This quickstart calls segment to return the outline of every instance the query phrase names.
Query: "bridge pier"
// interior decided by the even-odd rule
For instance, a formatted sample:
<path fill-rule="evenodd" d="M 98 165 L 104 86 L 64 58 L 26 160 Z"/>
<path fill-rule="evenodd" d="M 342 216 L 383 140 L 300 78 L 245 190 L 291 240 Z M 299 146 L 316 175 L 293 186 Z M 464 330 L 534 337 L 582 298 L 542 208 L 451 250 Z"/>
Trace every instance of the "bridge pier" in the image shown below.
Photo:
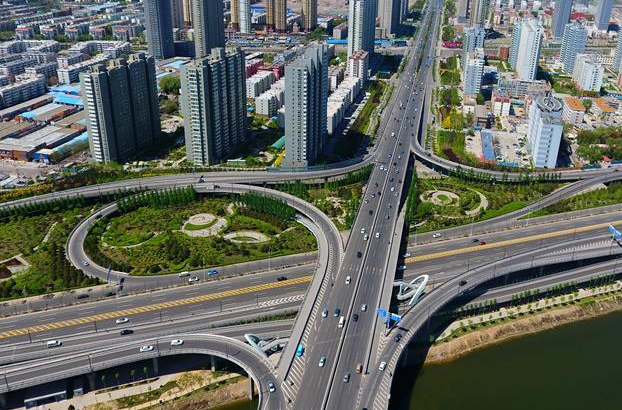
<path fill-rule="evenodd" d="M 254 385 L 252 377 L 251 378 L 249 374 L 248 379 L 248 388 L 249 400 L 251 400 L 252 401 L 254 397 Z"/>
<path fill-rule="evenodd" d="M 211 371 L 214 372 L 216 371 L 216 357 L 212 355 L 211 357 L 210 355 L 211 363 Z"/>
<path fill-rule="evenodd" d="M 0 393 L 0 408 L 3 409 L 7 408 L 7 393 Z"/>
<path fill-rule="evenodd" d="M 97 386 L 96 385 L 96 374 L 95 372 L 91 372 L 86 375 L 86 379 L 87 377 L 89 391 L 93 391 L 96 390 Z"/>
<path fill-rule="evenodd" d="M 152 358 L 153 373 L 154 375 L 158 375 L 159 373 L 159 359 L 156 357 Z"/>

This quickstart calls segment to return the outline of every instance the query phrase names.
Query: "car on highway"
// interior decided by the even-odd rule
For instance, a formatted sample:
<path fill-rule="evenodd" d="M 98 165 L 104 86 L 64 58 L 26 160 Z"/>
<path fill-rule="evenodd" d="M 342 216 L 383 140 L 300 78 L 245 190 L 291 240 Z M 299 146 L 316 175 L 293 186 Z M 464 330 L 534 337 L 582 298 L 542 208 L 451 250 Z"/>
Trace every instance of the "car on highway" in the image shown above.
<path fill-rule="evenodd" d="M 285 276 L 281 276 L 277 278 L 278 283 L 279 282 L 287 280 L 287 277 Z"/>
<path fill-rule="evenodd" d="M 335 317 L 339 317 L 339 316 L 341 312 L 342 311 L 338 308 L 336 308 L 333 315 Z"/>
<path fill-rule="evenodd" d="M 342 316 L 339 318 L 338 327 L 339 328 L 343 328 L 345 323 L 345 318 L 346 317 Z"/>
<path fill-rule="evenodd" d="M 322 356 L 319 361 L 318 365 L 319 367 L 323 367 L 325 365 L 326 359 L 324 356 Z"/>
<path fill-rule="evenodd" d="M 190 276 L 190 273 L 187 271 L 183 271 L 178 274 L 179 277 L 185 277 Z"/>
<path fill-rule="evenodd" d="M 386 367 L 387 364 L 386 361 L 382 361 L 379 366 L 379 371 L 384 371 Z"/>
<path fill-rule="evenodd" d="M 328 310 L 326 309 L 325 308 L 322 312 L 322 318 L 326 318 L 328 315 Z"/>
<path fill-rule="evenodd" d="M 360 374 L 361 372 L 362 374 L 362 364 L 360 363 L 358 363 L 356 367 L 356 372 Z"/>
<path fill-rule="evenodd" d="M 86 261 L 82 261 L 82 265 L 86 267 L 87 266 L 89 266 L 89 263 Z"/>
<path fill-rule="evenodd" d="M 345 280 L 345 284 L 348 285 L 351 283 L 351 276 L 347 276 Z"/>
<path fill-rule="evenodd" d="M 194 277 L 190 277 L 188 280 L 188 283 L 192 283 L 200 281 L 199 280 L 199 278 L 195 276 Z"/>
<path fill-rule="evenodd" d="M 478 243 L 479 241 L 479 239 L 478 238 L 474 238 L 470 241 L 473 243 Z"/>
<path fill-rule="evenodd" d="M 462 280 L 459 282 L 459 286 L 463 286 L 467 284 L 467 281 L 466 280 Z"/>
<path fill-rule="evenodd" d="M 365 234 L 365 228 L 361 228 L 361 234 Z"/>
<path fill-rule="evenodd" d="M 411 254 L 407 252 L 402 255 L 404 257 L 402 258 L 407 258 L 411 256 Z"/>
<path fill-rule="evenodd" d="M 142 352 L 149 352 L 154 350 L 154 346 L 152 345 L 144 345 L 140 347 L 139 351 Z"/>
<path fill-rule="evenodd" d="M 390 192 L 394 192 L 395 190 L 394 186 L 393 188 L 392 186 L 390 189 Z"/>
<path fill-rule="evenodd" d="M 359 318 L 359 315 L 355 313 L 354 315 L 353 313 L 353 318 L 352 316 L 354 322 L 357 322 Z"/>
<path fill-rule="evenodd" d="M 442 237 L 442 234 L 438 233 L 435 233 L 431 236 L 434 238 L 438 238 Z"/>
<path fill-rule="evenodd" d="M 182 346 L 184 342 L 182 339 L 175 339 L 170 342 L 170 346 Z"/>
<path fill-rule="evenodd" d="M 125 317 L 121 318 L 116 319 L 115 323 L 118 324 L 123 324 L 129 322 L 129 318 Z"/>
<path fill-rule="evenodd" d="M 210 276 L 218 275 L 218 273 L 219 273 L 217 269 L 212 269 L 207 271 L 207 275 Z"/>
<path fill-rule="evenodd" d="M 79 294 L 77 297 L 77 299 L 84 299 L 89 298 L 89 295 L 87 294 Z"/>
<path fill-rule="evenodd" d="M 402 336 L 401 334 L 397 334 L 394 338 L 395 343 L 396 342 L 399 342 L 401 340 Z"/>
<path fill-rule="evenodd" d="M 298 357 L 302 357 L 303 353 L 304 355 L 305 348 L 303 344 L 299 344 L 296 351 L 296 356 Z"/>
<path fill-rule="evenodd" d="M 362 257 L 362 252 L 361 251 L 357 251 L 357 257 L 360 258 Z"/>
<path fill-rule="evenodd" d="M 275 392 L 276 389 L 274 384 L 271 380 L 269 383 L 268 381 L 268 387 L 270 393 Z"/>
<path fill-rule="evenodd" d="M 480 241 L 479 244 L 480 246 L 485 245 L 486 245 L 486 242 L 484 241 Z"/>
<path fill-rule="evenodd" d="M 365 199 L 364 202 L 366 204 L 370 203 L 369 202 L 369 199 Z"/>
<path fill-rule="evenodd" d="M 350 373 L 345 373 L 342 380 L 343 380 L 343 383 L 348 383 L 350 379 Z"/>
<path fill-rule="evenodd" d="M 376 232 L 375 237 L 378 238 L 380 237 L 380 233 L 378 232 Z"/>
<path fill-rule="evenodd" d="M 62 345 L 62 342 L 59 340 L 51 340 L 46 343 L 47 348 L 51 348 L 58 347 Z"/>
<path fill-rule="evenodd" d="M 367 309 L 367 303 L 366 305 L 365 303 L 361 305 L 361 311 L 365 312 Z"/>
<path fill-rule="evenodd" d="M 134 333 L 132 329 L 124 329 L 120 331 L 120 335 L 122 336 L 129 335 Z"/>
<path fill-rule="evenodd" d="M 116 293 L 112 291 L 109 291 L 105 293 L 104 296 L 107 297 L 115 296 L 116 294 Z"/>
<path fill-rule="evenodd" d="M 406 266 L 404 265 L 402 265 L 397 268 L 399 271 L 404 271 L 406 268 Z"/>
<path fill-rule="evenodd" d="M 365 234 L 363 238 L 366 242 L 369 238 L 369 235 L 367 234 Z"/>

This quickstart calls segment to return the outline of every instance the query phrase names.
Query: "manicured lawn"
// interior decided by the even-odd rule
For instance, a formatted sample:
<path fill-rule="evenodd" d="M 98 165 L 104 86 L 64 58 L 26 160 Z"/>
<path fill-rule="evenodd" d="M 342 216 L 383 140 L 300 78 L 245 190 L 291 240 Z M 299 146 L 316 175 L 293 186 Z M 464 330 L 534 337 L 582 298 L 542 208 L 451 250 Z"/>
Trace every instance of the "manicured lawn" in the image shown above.
<path fill-rule="evenodd" d="M 188 230 L 189 231 L 193 231 L 207 229 L 215 225 L 218 221 L 218 219 L 217 218 L 206 224 L 198 224 L 186 223 L 184 227 L 184 229 Z"/>

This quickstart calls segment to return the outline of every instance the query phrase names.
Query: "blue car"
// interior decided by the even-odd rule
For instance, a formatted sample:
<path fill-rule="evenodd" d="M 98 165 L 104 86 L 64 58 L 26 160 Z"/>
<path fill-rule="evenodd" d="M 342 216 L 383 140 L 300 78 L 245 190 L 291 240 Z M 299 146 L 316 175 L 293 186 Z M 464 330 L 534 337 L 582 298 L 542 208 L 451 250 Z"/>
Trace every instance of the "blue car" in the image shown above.
<path fill-rule="evenodd" d="M 218 275 L 216 274 L 218 274 L 218 270 L 214 269 L 207 271 L 208 276 Z"/>
<path fill-rule="evenodd" d="M 305 349 L 303 345 L 301 343 L 296 350 L 296 355 L 297 357 L 301 357 L 303 354 Z"/>

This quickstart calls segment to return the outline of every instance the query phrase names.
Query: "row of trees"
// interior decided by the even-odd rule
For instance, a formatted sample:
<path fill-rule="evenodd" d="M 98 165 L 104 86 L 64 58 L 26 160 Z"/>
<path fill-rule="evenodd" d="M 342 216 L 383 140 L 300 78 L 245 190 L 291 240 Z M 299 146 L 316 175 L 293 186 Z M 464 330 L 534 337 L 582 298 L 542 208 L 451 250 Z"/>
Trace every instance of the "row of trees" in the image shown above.
<path fill-rule="evenodd" d="M 279 217 L 285 219 L 293 219 L 297 211 L 281 200 L 249 192 L 237 197 L 235 201 L 238 207 L 245 207 L 256 211 L 262 213 Z"/>
<path fill-rule="evenodd" d="M 64 196 L 57 199 L 43 202 L 32 202 L 8 207 L 0 209 L 0 221 L 6 221 L 12 218 L 19 217 L 32 216 L 50 213 L 56 213 L 79 206 L 84 206 L 87 201 L 83 196 L 70 197 Z"/>
<path fill-rule="evenodd" d="M 503 183 L 531 184 L 535 183 L 554 182 L 561 181 L 562 173 L 542 173 L 535 175 L 529 172 L 524 172 L 518 173 L 515 179 L 510 180 L 508 173 L 503 173 L 500 179 L 488 173 L 482 172 L 478 172 L 472 169 L 464 169 L 459 166 L 448 171 L 449 176 L 452 176 L 460 179 L 494 184 L 498 182 Z"/>
<path fill-rule="evenodd" d="M 410 227 L 411 223 L 415 220 L 415 215 L 418 205 L 420 201 L 417 192 L 418 174 L 417 176 L 416 168 L 413 168 L 413 173 L 410 184 L 408 194 L 406 206 L 405 222 L 407 227 Z"/>
<path fill-rule="evenodd" d="M 118 201 L 118 208 L 120 213 L 126 213 L 144 206 L 148 206 L 156 208 L 161 208 L 176 205 L 185 205 L 193 202 L 197 199 L 197 194 L 194 188 L 190 187 L 178 188 L 173 188 L 157 191 L 146 191 L 130 196 L 123 198 Z"/>

